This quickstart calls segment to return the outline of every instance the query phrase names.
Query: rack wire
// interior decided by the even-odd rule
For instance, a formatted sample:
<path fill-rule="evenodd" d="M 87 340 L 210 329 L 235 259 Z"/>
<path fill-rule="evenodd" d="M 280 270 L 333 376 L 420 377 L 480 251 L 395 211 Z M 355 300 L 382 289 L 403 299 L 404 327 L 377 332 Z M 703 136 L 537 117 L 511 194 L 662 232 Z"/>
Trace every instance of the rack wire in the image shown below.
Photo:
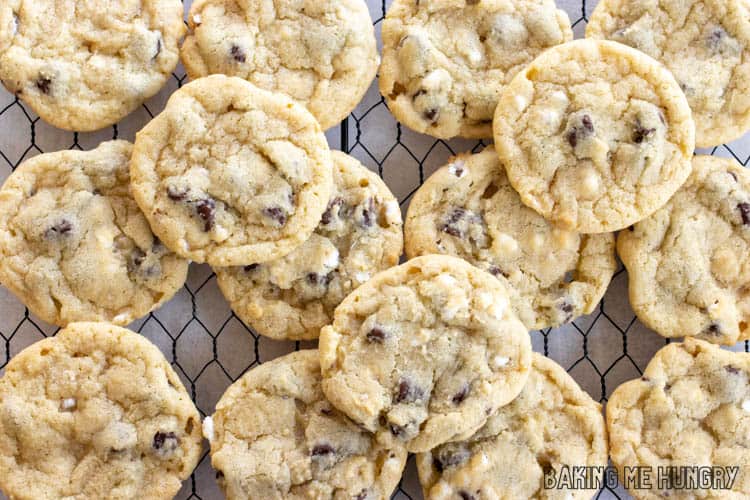
<path fill-rule="evenodd" d="M 168 305 L 129 326 L 157 344 L 180 376 L 203 416 L 211 414 L 216 402 L 227 387 L 248 369 L 294 349 L 315 346 L 310 342 L 278 342 L 261 337 L 237 318 L 219 292 L 214 275 L 207 266 L 192 265 L 187 283 Z M 638 377 L 654 352 L 665 344 L 665 340 L 647 329 L 636 318 L 628 303 L 626 274 L 620 266 L 604 299 L 595 312 L 560 328 L 531 332 L 534 349 L 560 362 L 594 399 L 606 403 L 609 394 L 623 381 Z M 437 140 L 415 133 L 397 124 L 390 115 L 375 83 L 353 114 L 327 136 L 332 146 L 350 153 L 385 179 L 405 210 L 411 197 L 425 179 L 455 153 L 481 150 L 486 144 L 481 141 Z M 21 162 L 37 154 L 64 149 L 92 149 L 102 141 L 119 138 L 133 140 L 136 132 L 163 108 L 169 95 L 187 81 L 184 71 L 179 67 L 164 90 L 119 124 L 99 132 L 85 134 L 60 131 L 46 124 L 16 97 L 0 89 L 0 180 L 4 180 Z M 57 332 L 57 328 L 44 323 L 33 315 L 4 288 L 0 288 L 0 372 L 15 354 L 32 343 Z M 221 499 L 206 448 L 197 469 L 178 494 L 179 499 Z M 559 0 L 558 5 L 569 13 L 577 37 L 581 37 L 595 1 L 577 0 Z M 734 158 L 745 166 L 750 158 L 750 138 L 702 152 Z M 393 499 L 422 499 L 412 459 Z M 390 1 L 369 0 L 368 4 L 378 33 Z M 596 498 L 629 498 L 622 490 L 604 489 Z M 746 342 L 734 348 L 749 351 Z M 183 0 L 188 9 L 191 0 Z"/>

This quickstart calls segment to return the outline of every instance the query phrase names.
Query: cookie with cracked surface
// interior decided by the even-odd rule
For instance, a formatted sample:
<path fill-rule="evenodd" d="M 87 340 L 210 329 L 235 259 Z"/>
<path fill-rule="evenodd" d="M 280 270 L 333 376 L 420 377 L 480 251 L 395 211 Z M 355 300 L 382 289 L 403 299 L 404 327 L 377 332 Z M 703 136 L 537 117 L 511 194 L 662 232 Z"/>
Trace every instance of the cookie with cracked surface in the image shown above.
<path fill-rule="evenodd" d="M 190 31 L 181 49 L 181 59 L 191 79 L 217 73 L 240 77 L 266 90 L 285 93 L 308 108 L 325 130 L 341 122 L 360 102 L 375 76 L 379 62 L 373 25 L 364 0 L 277 0 L 270 2 L 259 0 L 198 0 L 192 4 L 188 18 Z"/>
<path fill-rule="evenodd" d="M 254 368 L 229 387 L 218 403 L 206 429 L 211 445 L 211 457 L 221 488 L 229 499 L 261 498 L 266 499 L 345 499 L 372 500 L 389 498 L 401 478 L 407 456 L 405 448 L 397 443 L 384 443 L 355 424 L 326 400 L 322 390 L 318 350 L 304 350 L 289 354 Z"/>
<path fill-rule="evenodd" d="M 55 0 L 7 0 L 0 5 L 0 79 L 8 90 L 14 93 L 46 121 L 57 127 L 69 130 L 92 131 L 114 124 L 134 110 L 163 87 L 179 61 L 178 42 L 185 32 L 182 3 L 178 0 L 132 0 L 112 2 L 104 8 L 96 2 L 77 0 L 62 2 Z"/>
<path fill-rule="evenodd" d="M 285 96 L 260 89 L 240 78 L 212 75 L 190 83 L 172 95 L 164 111 L 138 133 L 131 163 L 133 194 L 157 236 L 177 254 L 197 262 L 206 262 L 214 266 L 246 265 L 276 259 L 289 253 L 311 236 L 325 210 L 332 191 L 332 163 L 327 143 L 318 123 L 308 111 Z"/>
<path fill-rule="evenodd" d="M 157 347 L 140 335 L 128 330 L 104 323 L 73 323 L 55 336 L 35 343 L 10 360 L 0 381 L 0 488 L 13 499 L 82 498 L 122 498 L 171 499 L 180 489 L 182 481 L 190 476 L 202 453 L 200 417 L 181 381 Z"/>
<path fill-rule="evenodd" d="M 618 252 L 628 272 L 630 302 L 638 317 L 648 326 L 665 337 L 693 336 L 710 342 L 730 345 L 750 338 L 750 190 L 750 172 L 733 160 L 708 156 L 696 156 L 693 161 L 693 172 L 685 184 L 666 205 L 651 216 L 618 235 Z"/>
<path fill-rule="evenodd" d="M 584 233 L 612 232 L 626 227 L 646 217 L 664 205 L 690 174 L 695 128 L 688 103 L 675 79 L 663 65 L 635 49 L 610 41 L 578 40 L 548 50 L 517 75 L 501 96 L 494 120 L 495 147 L 511 182 L 525 204 L 558 226 Z"/>
<path fill-rule="evenodd" d="M 586 29 L 586 37 L 612 40 L 632 46 L 665 64 L 674 75 L 686 95 L 694 116 L 696 127 L 696 144 L 700 147 L 710 147 L 739 138 L 750 126 L 750 84 L 747 77 L 750 72 L 750 5 L 744 0 L 644 0 L 635 2 L 626 0 L 603 0 L 597 4 Z"/>
<path fill-rule="evenodd" d="M 750 387 L 750 354 L 727 351 L 701 340 L 686 338 L 684 343 L 672 343 L 658 351 L 645 370 L 643 377 L 620 385 L 610 396 L 606 409 L 606 417 L 610 440 L 610 455 L 621 476 L 625 467 L 663 467 L 698 466 L 739 467 L 731 490 L 669 488 L 669 484 L 655 485 L 653 490 L 642 489 L 629 491 L 636 499 L 650 500 L 668 497 L 677 500 L 700 498 L 723 499 L 741 499 L 750 496 Z"/>
<path fill-rule="evenodd" d="M 398 202 L 382 180 L 352 157 L 340 152 L 332 152 L 334 167 L 334 192 L 315 232 L 305 243 L 283 258 L 265 263 L 227 268 L 215 268 L 218 285 L 237 315 L 259 333 L 273 338 L 298 340 L 318 338 L 320 329 L 331 322 L 334 309 L 354 289 L 378 272 L 397 264 L 403 248 L 402 219 Z"/>
<path fill-rule="evenodd" d="M 335 406 L 381 439 L 404 443 L 410 452 L 423 452 L 444 443 L 466 439 L 485 424 L 489 416 L 519 394 L 528 377 L 531 366 L 530 336 L 512 311 L 505 287 L 490 275 L 455 257 L 431 255 L 416 258 L 378 274 L 347 297 L 335 311 L 333 324 L 322 328 L 319 344 L 324 393 Z"/>
<path fill-rule="evenodd" d="M 545 488 L 544 476 L 554 469 L 558 476 L 562 467 L 607 467 L 608 451 L 605 420 L 599 404 L 583 391 L 568 373 L 555 362 L 537 353 L 533 353 L 532 370 L 522 392 L 512 403 L 503 407 L 475 434 L 464 441 L 446 444 L 417 456 L 417 468 L 425 497 L 436 500 L 458 498 L 591 499 L 597 489 L 560 490 Z"/>
<path fill-rule="evenodd" d="M 538 214 L 524 205 L 510 184 L 494 149 L 491 145 L 479 154 L 461 154 L 451 159 L 448 165 L 435 172 L 417 191 L 410 204 L 405 226 L 406 253 L 408 257 L 436 253 L 458 256 L 494 275 L 507 287 L 515 313 L 528 329 L 537 329 L 560 325 L 593 311 L 603 295 L 616 269 L 614 235 L 608 234 L 582 235 L 555 227 Z"/>
<path fill-rule="evenodd" d="M 573 36 L 569 19 L 564 11 L 557 9 L 553 0 L 522 1 L 518 0 L 395 0 L 389 8 L 383 26 L 383 62 L 380 69 L 379 86 L 389 108 L 398 120 L 416 131 L 445 139 L 457 136 L 472 138 L 488 138 L 492 136 L 492 120 L 500 92 L 522 68 L 547 48 L 572 40 Z"/>
<path fill-rule="evenodd" d="M 123 325 L 142 317 L 168 300 L 182 287 L 187 276 L 188 262 L 169 251 L 154 235 L 131 194 L 128 165 L 133 145 L 124 141 L 104 142 L 92 151 L 65 151 L 39 155 L 24 162 L 10 175 L 0 191 L 0 282 L 14 293 L 34 313 L 44 320 L 62 326 L 75 321 L 109 321 Z"/>

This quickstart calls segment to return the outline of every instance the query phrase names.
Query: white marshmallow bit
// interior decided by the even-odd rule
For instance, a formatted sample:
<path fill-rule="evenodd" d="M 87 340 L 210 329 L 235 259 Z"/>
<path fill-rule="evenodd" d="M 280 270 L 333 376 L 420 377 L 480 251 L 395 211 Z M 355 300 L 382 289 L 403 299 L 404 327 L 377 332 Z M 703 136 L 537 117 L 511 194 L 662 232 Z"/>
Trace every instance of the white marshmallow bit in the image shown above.
<path fill-rule="evenodd" d="M 64 398 L 61 402 L 60 406 L 62 411 L 71 411 L 76 408 L 77 404 L 77 402 L 75 398 Z"/>
<path fill-rule="evenodd" d="M 445 273 L 442 273 L 435 277 L 435 281 L 444 286 L 452 288 L 457 284 L 457 280 L 451 276 Z"/>
<path fill-rule="evenodd" d="M 201 14 L 196 14 L 193 16 L 193 20 L 194 24 L 199 25 L 202 23 L 202 19 L 200 15 Z"/>
<path fill-rule="evenodd" d="M 331 252 L 327 255 L 323 264 L 326 268 L 333 269 L 337 268 L 339 264 L 339 258 L 340 256 L 338 250 L 334 247 Z"/>
<path fill-rule="evenodd" d="M 448 169 L 450 173 L 460 179 L 467 175 L 468 169 L 464 162 L 460 161 L 450 164 Z"/>
<path fill-rule="evenodd" d="M 399 221 L 401 217 L 401 210 L 399 205 L 397 201 L 393 200 L 390 200 L 385 203 L 385 212 L 386 218 L 389 223 L 395 223 Z"/>
<path fill-rule="evenodd" d="M 520 95 L 515 95 L 514 97 L 514 101 L 518 111 L 522 111 L 525 110 L 528 105 L 528 100 L 524 97 Z"/>
<path fill-rule="evenodd" d="M 745 400 L 744 402 L 743 400 L 742 407 L 743 411 L 748 412 L 750 412 L 750 400 Z"/>
<path fill-rule="evenodd" d="M 202 423 L 202 431 L 203 437 L 209 441 L 210 444 L 213 441 L 214 437 L 214 429 L 213 420 L 211 416 L 207 416 Z"/>
<path fill-rule="evenodd" d="M 116 324 L 121 324 L 125 323 L 128 317 L 128 315 L 123 313 L 115 316 L 112 321 Z"/>
<path fill-rule="evenodd" d="M 371 276 L 369 272 L 364 272 L 360 271 L 360 272 L 355 273 L 355 280 L 361 283 L 367 282 L 370 278 Z"/>
<path fill-rule="evenodd" d="M 510 360 L 509 358 L 504 356 L 497 355 L 492 358 L 491 363 L 491 367 L 494 369 L 499 369 L 506 366 L 509 362 Z"/>

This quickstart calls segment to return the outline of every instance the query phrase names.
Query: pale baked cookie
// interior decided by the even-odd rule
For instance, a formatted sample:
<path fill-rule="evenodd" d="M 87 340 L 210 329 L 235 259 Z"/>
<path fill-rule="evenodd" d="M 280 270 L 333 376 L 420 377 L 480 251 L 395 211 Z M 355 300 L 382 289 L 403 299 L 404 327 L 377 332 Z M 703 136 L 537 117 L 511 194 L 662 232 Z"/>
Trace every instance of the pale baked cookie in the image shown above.
<path fill-rule="evenodd" d="M 686 95 L 694 116 L 696 128 L 696 144 L 701 147 L 710 147 L 739 138 L 750 126 L 750 4 L 745 0 L 603 0 L 597 4 L 587 26 L 586 37 L 608 39 L 629 45 L 648 54 L 666 65 L 674 75 Z"/>
<path fill-rule="evenodd" d="M 462 258 L 495 276 L 506 285 L 514 311 L 527 328 L 536 329 L 559 325 L 593 311 L 603 295 L 616 269 L 614 236 L 610 234 L 582 235 L 554 227 L 537 213 L 523 205 L 517 193 L 508 182 L 505 172 L 492 146 L 477 154 L 462 154 L 451 159 L 449 164 L 435 172 L 414 195 L 410 204 L 405 227 L 406 252 L 408 257 L 436 253 L 453 255 Z"/>
<path fill-rule="evenodd" d="M 584 233 L 610 232 L 621 229 L 649 215 L 662 206 L 688 177 L 694 146 L 695 128 L 687 101 L 674 78 L 664 66 L 644 54 L 624 45 L 608 41 L 578 40 L 548 50 L 517 75 L 501 96 L 494 120 L 495 146 L 513 187 L 518 191 L 524 203 L 558 226 Z"/>
<path fill-rule="evenodd" d="M 532 353 L 533 364 L 529 378 L 520 395 L 510 404 L 501 408 L 477 433 L 464 441 L 446 444 L 417 456 L 417 467 L 425 498 L 439 500 L 456 498 L 469 499 L 491 498 L 528 499 L 591 499 L 597 489 L 565 489 L 545 488 L 544 478 L 554 470 L 557 477 L 563 467 L 602 467 L 607 467 L 608 451 L 605 420 L 600 406 L 558 364 L 538 353 Z"/>
<path fill-rule="evenodd" d="M 190 476 L 201 455 L 201 427 L 200 416 L 180 380 L 158 348 L 136 333 L 104 323 L 74 323 L 59 332 L 56 337 L 43 340 L 25 349 L 9 362 L 0 381 L 0 487 L 11 499 L 96 498 L 171 499 L 180 489 L 182 481 Z"/>
<path fill-rule="evenodd" d="M 367 6 L 363 0 L 276 0 L 272 2 L 261 0 L 197 0 L 192 4 L 188 18 L 190 31 L 181 49 L 181 59 L 191 79 L 217 73 L 241 77 L 262 88 L 286 94 L 307 107 L 325 130 L 336 125 L 348 115 L 361 100 L 375 76 L 379 62 L 373 26 Z"/>
<path fill-rule="evenodd" d="M 693 172 L 685 184 L 664 207 L 651 216 L 618 235 L 618 252 L 628 272 L 630 303 L 641 321 L 665 337 L 694 336 L 713 343 L 730 344 L 750 338 L 750 172 L 732 160 L 708 156 L 696 156 L 693 162 Z"/>
<path fill-rule="evenodd" d="M 457 258 L 437 254 L 413 259 L 402 265 L 382 272 L 350 294 L 335 311 L 333 324 L 322 329 L 319 343 L 324 393 L 334 405 L 381 439 L 404 443 L 410 452 L 424 452 L 444 443 L 466 439 L 484 425 L 491 414 L 517 396 L 527 379 L 531 368 L 530 336 L 511 309 L 506 288 L 490 275 Z"/>
<path fill-rule="evenodd" d="M 173 94 L 164 111 L 138 133 L 131 163 L 133 194 L 154 231 L 169 248 L 186 258 L 216 266 L 246 265 L 275 259 L 287 254 L 308 239 L 318 224 L 330 198 L 332 187 L 332 170 L 330 154 L 325 137 L 312 115 L 287 97 L 262 90 L 239 78 L 214 75 L 191 82 Z"/>
<path fill-rule="evenodd" d="M 155 237 L 130 192 L 128 164 L 133 146 L 125 141 L 104 142 L 93 151 L 65 151 L 40 155 L 24 162 L 10 175 L 0 191 L 0 282 L 14 293 L 34 313 L 44 320 L 62 326 L 74 321 L 108 321 L 125 325 L 145 315 L 171 298 L 184 285 L 189 263 L 172 253 Z"/>
<path fill-rule="evenodd" d="M 610 455 L 622 479 L 625 467 L 651 467 L 654 478 L 653 489 L 634 489 L 629 492 L 636 498 L 647 500 L 667 498 L 681 500 L 701 498 L 714 499 L 747 499 L 750 495 L 750 354 L 730 352 L 696 339 L 686 338 L 684 343 L 673 343 L 661 349 L 649 363 L 642 377 L 619 386 L 610 397 L 605 410 L 610 441 Z M 739 467 L 731 490 L 678 488 L 656 482 L 657 467 Z"/>
<path fill-rule="evenodd" d="M 383 443 L 339 412 L 326 400 L 321 388 L 320 364 L 317 350 L 306 350 L 292 353 L 254 368 L 229 387 L 217 404 L 215 414 L 203 424 L 211 446 L 212 465 L 217 471 L 218 482 L 228 499 L 341 499 L 374 500 L 389 498 L 401 478 L 407 456 L 405 448 L 397 443 Z"/>
<path fill-rule="evenodd" d="M 334 309 L 352 290 L 369 279 L 374 274 L 397 264 L 403 248 L 402 219 L 398 202 L 382 180 L 355 159 L 341 152 L 332 152 L 334 167 L 334 192 L 315 232 L 305 243 L 283 258 L 265 263 L 227 268 L 215 268 L 219 287 L 237 315 L 259 333 L 273 338 L 298 340 L 317 338 L 321 327 L 331 323 Z"/>
<path fill-rule="evenodd" d="M 120 0 L 103 4 L 84 0 L 7 0 L 0 3 L 0 79 L 7 89 L 28 104 L 41 118 L 55 126 L 68 130 L 93 131 L 116 123 L 161 89 L 178 63 L 178 42 L 185 32 L 182 3 L 178 0 Z"/>
<path fill-rule="evenodd" d="M 416 131 L 445 139 L 457 136 L 472 138 L 487 138 L 492 136 L 492 120 L 500 92 L 520 70 L 545 49 L 572 40 L 573 36 L 569 19 L 564 11 L 557 9 L 553 0 L 393 0 L 383 24 L 383 62 L 380 69 L 379 86 L 389 108 L 398 120 Z"/>

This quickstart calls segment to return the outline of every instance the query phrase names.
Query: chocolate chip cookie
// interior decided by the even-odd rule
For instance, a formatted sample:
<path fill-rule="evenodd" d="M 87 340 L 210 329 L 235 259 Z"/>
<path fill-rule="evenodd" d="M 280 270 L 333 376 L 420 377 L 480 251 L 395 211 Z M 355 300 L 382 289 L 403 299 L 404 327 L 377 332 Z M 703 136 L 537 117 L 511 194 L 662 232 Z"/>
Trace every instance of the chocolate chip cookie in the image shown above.
<path fill-rule="evenodd" d="M 306 350 L 289 354 L 252 369 L 228 389 L 217 404 L 215 413 L 204 427 L 211 444 L 211 458 L 221 487 L 228 499 L 300 499 L 304 498 L 373 500 L 389 498 L 399 481 L 407 458 L 406 450 L 398 443 L 384 443 L 355 424 L 326 400 L 321 388 L 320 367 L 317 350 Z"/>
<path fill-rule="evenodd" d="M 333 325 L 322 328 L 319 342 L 324 393 L 335 406 L 384 441 L 404 443 L 410 452 L 425 452 L 443 443 L 464 440 L 481 428 L 495 411 L 519 394 L 528 377 L 531 366 L 530 336 L 512 311 L 505 287 L 490 275 L 455 257 L 431 255 L 413 259 L 402 265 L 382 272 L 350 294 L 335 311 Z"/>
<path fill-rule="evenodd" d="M 648 56 L 627 46 L 610 41 L 578 40 L 548 50 L 517 75 L 503 92 L 494 118 L 495 146 L 512 185 L 519 193 L 523 202 L 559 227 L 585 233 L 610 232 L 624 228 L 644 218 L 663 206 L 689 176 L 693 151 L 695 128 L 688 103 L 678 84 L 666 68 Z"/>
<path fill-rule="evenodd" d="M 332 188 L 332 165 L 328 145 L 318 123 L 308 111 L 285 96 L 262 90 L 239 78 L 214 75 L 191 82 L 173 94 L 163 112 L 153 120 L 137 135 L 131 166 L 134 196 L 154 231 L 169 248 L 183 257 L 217 266 L 249 265 L 282 257 L 310 238 L 329 202 Z"/>
<path fill-rule="evenodd" d="M 737 467 L 738 471 L 730 490 L 684 488 L 670 483 L 668 479 L 660 483 L 654 478 L 653 488 L 629 491 L 636 499 L 643 499 L 748 498 L 750 493 L 750 354 L 730 352 L 697 339 L 686 338 L 684 343 L 673 343 L 658 351 L 647 367 L 642 377 L 619 386 L 610 397 L 606 409 L 607 424 L 610 438 L 611 458 L 622 478 L 626 467 L 652 467 L 654 477 L 658 467 L 698 466 Z"/>
<path fill-rule="evenodd" d="M 190 31 L 181 49 L 181 59 L 191 79 L 217 73 L 240 77 L 264 89 L 284 93 L 307 107 L 325 130 L 336 125 L 348 115 L 360 101 L 374 78 L 379 62 L 373 26 L 367 6 L 363 0 L 277 0 L 270 2 L 259 0 L 197 0 L 192 4 L 188 18 Z"/>
<path fill-rule="evenodd" d="M 694 336 L 713 343 L 732 344 L 750 337 L 750 172 L 732 160 L 708 156 L 696 156 L 693 162 L 693 172 L 685 184 L 666 205 L 651 216 L 618 235 L 618 252 L 629 274 L 629 291 L 631 306 L 645 324 L 665 337 Z"/>
<path fill-rule="evenodd" d="M 692 109 L 696 127 L 696 144 L 701 147 L 710 147 L 739 138 L 750 126 L 750 84 L 747 76 L 750 72 L 750 6 L 745 0 L 653 0 L 636 2 L 625 0 L 603 0 L 597 4 L 586 28 L 586 37 L 612 40 L 632 46 L 665 64 L 674 75 L 683 90 Z"/>
<path fill-rule="evenodd" d="M 414 195 L 410 204 L 405 227 L 406 254 L 410 257 L 434 253 L 458 256 L 497 277 L 508 289 L 514 311 L 528 329 L 537 329 L 560 325 L 592 311 L 601 299 L 616 268 L 614 252 L 615 242 L 613 234 L 582 235 L 555 227 L 538 214 L 524 205 L 510 184 L 494 149 L 491 145 L 479 154 L 461 154 L 451 159 L 449 164 L 435 172 Z"/>
<path fill-rule="evenodd" d="M 500 92 L 522 68 L 547 48 L 572 40 L 573 36 L 569 19 L 564 11 L 557 9 L 553 0 L 524 1 L 520 0 L 441 0 L 437 1 L 393 0 L 383 24 L 383 60 L 379 76 L 379 86 L 389 108 L 398 120 L 416 131 L 445 139 L 457 136 L 472 138 L 487 138 L 492 136 L 492 120 Z"/>
<path fill-rule="evenodd" d="M 145 315 L 171 298 L 184 285 L 189 263 L 168 250 L 153 233 L 131 194 L 128 165 L 133 145 L 124 141 L 104 142 L 93 151 L 66 151 L 39 155 L 22 163 L 8 178 L 0 191 L 0 281 L 16 295 L 34 313 L 44 320 L 62 326 L 74 321 L 109 321 L 123 325 Z"/>
<path fill-rule="evenodd" d="M 190 476 L 201 455 L 201 429 L 200 416 L 180 380 L 160 351 L 143 337 L 128 330 L 103 323 L 74 323 L 59 332 L 56 337 L 43 340 L 25 349 L 9 362 L 0 381 L 0 487 L 10 498 L 25 499 L 70 498 L 115 498 L 170 499 L 177 493 L 183 480 Z"/>
<path fill-rule="evenodd" d="M 553 470 L 559 475 L 562 467 L 607 467 L 608 451 L 605 421 L 599 404 L 586 394 L 563 368 L 553 361 L 537 353 L 533 353 L 533 365 L 528 381 L 519 396 L 510 404 L 501 408 L 477 433 L 464 441 L 446 444 L 417 456 L 417 467 L 425 498 L 436 499 L 461 498 L 496 498 L 533 499 L 550 498 L 589 499 L 596 493 L 596 489 L 557 490 L 545 488 L 544 477 Z"/>
<path fill-rule="evenodd" d="M 334 192 L 315 232 L 305 243 L 283 258 L 260 264 L 215 269 L 219 286 L 237 315 L 259 333 L 273 338 L 298 340 L 317 338 L 321 327 L 331 323 L 334 308 L 354 289 L 378 272 L 397 264 L 403 248 L 402 221 L 399 204 L 383 181 L 355 159 L 341 152 L 333 152 Z"/>
<path fill-rule="evenodd" d="M 63 2 L 56 0 L 6 0 L 0 6 L 0 80 L 10 92 L 14 93 L 35 111 L 41 118 L 55 126 L 68 130 L 91 131 L 116 123 L 161 89 L 178 63 L 178 42 L 185 32 L 182 3 L 178 0 L 132 0 L 101 3 L 77 0 Z"/>

